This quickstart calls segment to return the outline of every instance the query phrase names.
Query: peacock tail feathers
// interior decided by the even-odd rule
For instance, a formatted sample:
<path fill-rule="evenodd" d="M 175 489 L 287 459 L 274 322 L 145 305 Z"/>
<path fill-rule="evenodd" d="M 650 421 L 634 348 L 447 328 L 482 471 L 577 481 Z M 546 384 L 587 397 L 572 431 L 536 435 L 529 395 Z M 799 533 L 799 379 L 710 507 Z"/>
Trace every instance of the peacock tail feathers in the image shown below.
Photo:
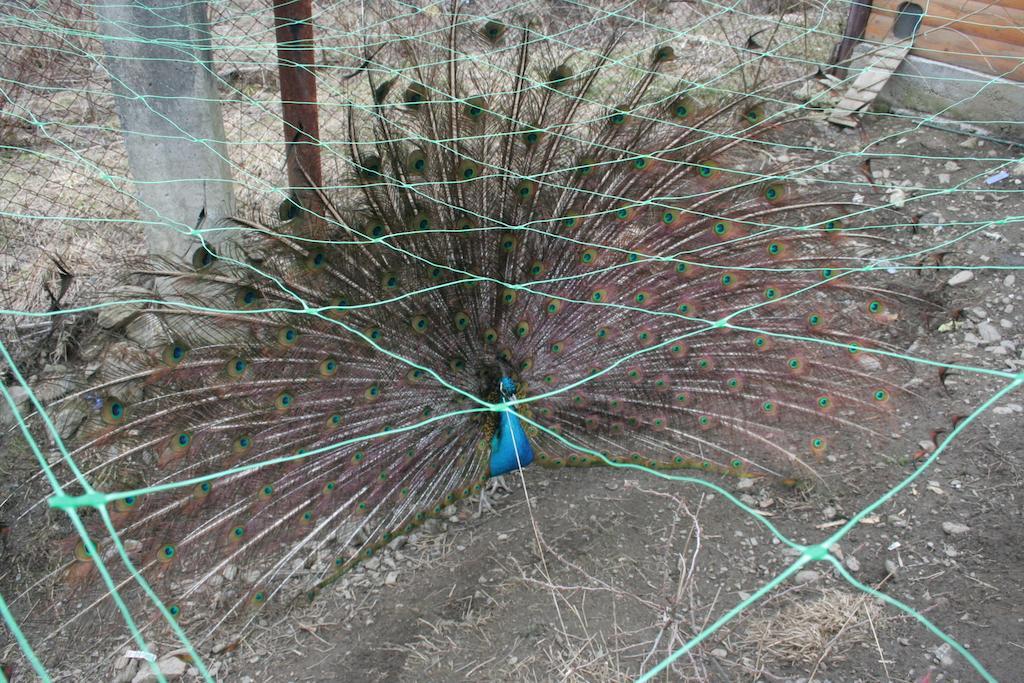
<path fill-rule="evenodd" d="M 105 505 L 115 536 L 93 508 L 79 512 L 98 553 L 115 559 L 118 541 L 140 574 L 194 641 L 204 642 L 228 621 L 250 621 L 265 605 L 309 598 L 364 558 L 459 500 L 482 492 L 499 442 L 545 466 L 629 465 L 735 477 L 769 476 L 793 484 L 816 479 L 816 465 L 829 454 L 857 453 L 898 433 L 895 406 L 916 401 L 909 367 L 898 358 L 902 328 L 924 323 L 934 305 L 904 255 L 918 239 L 893 206 L 866 201 L 831 152 L 801 142 L 809 112 L 784 99 L 785 84 L 765 82 L 761 60 L 746 54 L 738 66 L 749 87 L 740 92 L 691 79 L 700 51 L 652 30 L 644 43 L 616 32 L 617 18 L 595 13 L 594 24 L 550 34 L 528 13 L 496 6 L 492 14 L 473 7 L 411 14 L 381 26 L 388 38 L 367 47 L 360 95 L 322 107 L 321 117 L 349 133 L 347 141 L 325 147 L 337 170 L 322 186 L 312 181 L 278 203 L 248 207 L 232 220 L 205 226 L 186 261 L 146 259 L 125 267 L 125 291 L 98 298 L 102 340 L 43 401 L 70 455 L 51 461 L 68 497 L 83 493 L 67 460 L 109 498 Z M 87 546 L 65 521 L 54 521 L 43 536 L 49 573 L 12 600 L 34 601 L 48 594 L 35 616 L 59 642 L 117 622 L 116 607 Z M 39 475 L 1 502 L 4 521 L 14 528 L 47 514 L 48 483 Z M 144 629 L 167 629 L 166 620 L 125 568 L 111 567 L 116 589 Z M 521 425 L 529 442 L 507 436 Z"/>

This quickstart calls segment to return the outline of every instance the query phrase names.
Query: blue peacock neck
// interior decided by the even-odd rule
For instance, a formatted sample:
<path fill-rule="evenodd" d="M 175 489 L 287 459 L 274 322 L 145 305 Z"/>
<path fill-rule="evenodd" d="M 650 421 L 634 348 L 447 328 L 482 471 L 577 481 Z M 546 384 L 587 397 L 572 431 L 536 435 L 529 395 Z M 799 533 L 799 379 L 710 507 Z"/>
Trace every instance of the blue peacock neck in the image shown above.
<path fill-rule="evenodd" d="M 530 464 L 533 460 L 534 456 L 532 447 L 519 418 L 509 407 L 499 413 L 500 417 L 497 429 L 491 440 L 491 452 L 489 465 L 491 477 L 514 471 Z M 515 399 L 516 384 L 510 377 L 504 376 L 500 383 L 500 402 L 505 403 Z"/>

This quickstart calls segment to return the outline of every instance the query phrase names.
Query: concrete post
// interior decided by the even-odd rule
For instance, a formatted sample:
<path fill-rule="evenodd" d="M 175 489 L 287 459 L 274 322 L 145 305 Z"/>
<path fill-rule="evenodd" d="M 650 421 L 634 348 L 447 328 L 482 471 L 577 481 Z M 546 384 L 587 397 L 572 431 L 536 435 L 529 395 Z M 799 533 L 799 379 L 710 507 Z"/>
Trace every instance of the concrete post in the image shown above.
<path fill-rule="evenodd" d="M 233 190 L 217 90 L 213 70 L 206 0 L 99 0 L 98 5 L 106 54 L 106 65 L 110 74 L 142 219 L 159 223 L 143 227 L 149 253 L 180 261 L 187 261 L 199 242 L 186 234 L 189 228 L 216 226 L 218 220 L 233 214 Z M 225 239 L 216 232 L 203 235 L 213 244 Z"/>

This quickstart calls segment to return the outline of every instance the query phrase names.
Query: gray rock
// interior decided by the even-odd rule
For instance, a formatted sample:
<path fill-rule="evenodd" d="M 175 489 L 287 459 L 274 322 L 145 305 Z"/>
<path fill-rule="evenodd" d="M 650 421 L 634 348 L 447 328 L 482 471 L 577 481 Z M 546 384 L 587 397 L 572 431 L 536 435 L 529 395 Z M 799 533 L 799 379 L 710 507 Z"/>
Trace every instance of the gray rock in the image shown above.
<path fill-rule="evenodd" d="M 817 571 L 813 570 L 802 570 L 795 575 L 795 581 L 799 584 L 807 584 L 816 582 L 821 578 L 821 574 Z"/>
<path fill-rule="evenodd" d="M 983 322 L 978 324 L 977 329 L 978 333 L 982 340 L 988 343 L 999 342 L 1002 338 L 1002 334 L 996 326 L 988 322 Z"/>
<path fill-rule="evenodd" d="M 960 535 L 970 531 L 970 527 L 964 524 L 955 522 L 943 522 L 942 528 L 945 533 L 949 535 Z"/>
<path fill-rule="evenodd" d="M 185 672 L 188 666 L 186 663 L 176 657 L 165 657 L 160 659 L 156 662 L 156 666 L 160 671 L 164 678 L 169 681 L 179 679 Z M 150 666 L 144 665 L 132 680 L 132 683 L 156 683 L 158 679 Z"/>
<path fill-rule="evenodd" d="M 961 270 L 948 279 L 947 284 L 950 286 L 955 286 L 964 284 L 972 280 L 974 277 L 973 271 L 967 270 Z"/>

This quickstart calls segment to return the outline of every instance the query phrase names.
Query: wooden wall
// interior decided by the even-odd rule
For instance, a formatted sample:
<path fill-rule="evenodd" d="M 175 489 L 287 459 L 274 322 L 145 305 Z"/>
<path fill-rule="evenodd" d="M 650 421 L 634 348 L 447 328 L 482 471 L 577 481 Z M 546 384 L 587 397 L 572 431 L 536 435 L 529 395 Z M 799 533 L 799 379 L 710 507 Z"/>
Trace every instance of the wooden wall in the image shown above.
<path fill-rule="evenodd" d="M 911 54 L 938 61 L 972 69 L 984 73 L 1024 82 L 1024 0 L 998 0 L 994 2 L 979 0 L 913 0 L 926 12 L 923 16 Z M 891 32 L 898 8 L 904 0 L 875 0 L 864 36 L 868 42 L 886 42 L 892 39 Z"/>

